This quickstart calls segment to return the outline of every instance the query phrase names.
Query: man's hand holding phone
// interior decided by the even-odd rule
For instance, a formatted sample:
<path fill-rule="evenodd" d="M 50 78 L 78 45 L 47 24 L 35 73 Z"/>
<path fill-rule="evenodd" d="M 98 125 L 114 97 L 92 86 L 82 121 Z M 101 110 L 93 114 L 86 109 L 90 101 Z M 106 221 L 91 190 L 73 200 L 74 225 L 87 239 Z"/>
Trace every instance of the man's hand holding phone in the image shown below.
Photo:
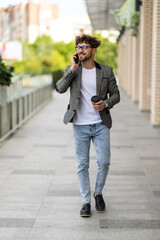
<path fill-rule="evenodd" d="M 78 67 L 80 63 L 79 58 L 77 53 L 74 53 L 71 57 L 71 71 L 74 72 L 75 72 Z"/>
<path fill-rule="evenodd" d="M 76 54 L 74 58 L 75 63 L 78 64 L 79 62 L 79 57 L 77 53 Z"/>

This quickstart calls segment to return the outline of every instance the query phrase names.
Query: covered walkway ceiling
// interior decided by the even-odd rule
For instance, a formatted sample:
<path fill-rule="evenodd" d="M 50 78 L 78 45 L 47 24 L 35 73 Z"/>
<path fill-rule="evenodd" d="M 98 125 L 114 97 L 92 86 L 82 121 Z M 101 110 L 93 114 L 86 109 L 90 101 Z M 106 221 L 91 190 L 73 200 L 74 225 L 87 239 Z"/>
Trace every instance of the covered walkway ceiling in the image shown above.
<path fill-rule="evenodd" d="M 118 30 L 118 26 L 115 19 L 115 11 L 119 9 L 123 4 L 126 0 L 85 0 L 86 5 L 87 7 L 87 11 L 92 25 L 94 30 L 103 30 L 114 29 Z"/>

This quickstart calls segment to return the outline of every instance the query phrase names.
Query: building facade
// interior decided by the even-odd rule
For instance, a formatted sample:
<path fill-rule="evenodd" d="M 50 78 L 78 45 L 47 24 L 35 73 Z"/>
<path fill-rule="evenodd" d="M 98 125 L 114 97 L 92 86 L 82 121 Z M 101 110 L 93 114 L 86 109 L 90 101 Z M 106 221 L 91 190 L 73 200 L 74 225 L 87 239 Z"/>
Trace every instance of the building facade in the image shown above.
<path fill-rule="evenodd" d="M 138 32 L 137 36 L 131 36 L 129 30 L 125 30 L 118 42 L 118 49 L 119 61 L 118 65 L 119 71 L 119 83 L 120 87 L 124 89 L 132 99 L 133 101 L 138 102 L 139 108 L 142 111 L 150 111 L 150 116 L 151 122 L 153 126 L 160 126 L 160 16 L 160 0 L 143 0 L 140 13 L 140 23 L 138 28 Z"/>
<path fill-rule="evenodd" d="M 28 41 L 32 44 L 38 36 L 47 35 L 52 37 L 53 31 L 53 21 L 58 18 L 58 7 L 56 4 L 52 4 L 48 1 L 39 1 L 31 0 L 33 1 L 29 1 L 25 4 L 22 4 L 22 3 L 15 6 L 10 6 L 7 8 L 1 8 L 0 11 L 0 41 L 2 42 L 18 40 Z"/>
<path fill-rule="evenodd" d="M 118 29 L 120 30 L 120 34 L 118 38 L 118 70 L 119 84 L 122 89 L 124 89 L 134 102 L 137 102 L 140 110 L 150 112 L 150 121 L 154 127 L 160 127 L 160 0 L 130 0 L 110 1 L 112 0 L 101 1 L 101 5 L 99 5 L 99 0 L 85 0 L 92 25 L 95 30 L 106 30 L 117 27 L 114 21 L 109 21 L 110 17 L 110 12 L 114 12 L 114 17 L 118 25 Z M 134 34 L 136 24 L 138 15 L 140 18 L 140 22 L 138 28 L 138 34 Z M 130 27 L 132 27 L 132 32 L 130 28 Z M 105 12 L 102 10 L 105 9 Z"/>

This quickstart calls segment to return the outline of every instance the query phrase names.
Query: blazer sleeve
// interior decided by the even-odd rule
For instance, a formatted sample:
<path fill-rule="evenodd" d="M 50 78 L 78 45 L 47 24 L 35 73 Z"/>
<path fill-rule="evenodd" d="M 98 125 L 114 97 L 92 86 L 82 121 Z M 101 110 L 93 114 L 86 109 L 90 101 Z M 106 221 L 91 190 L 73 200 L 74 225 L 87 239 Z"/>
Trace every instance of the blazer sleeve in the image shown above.
<path fill-rule="evenodd" d="M 57 81 L 59 82 L 57 82 L 55 87 L 57 91 L 57 92 L 62 93 L 66 92 L 68 88 L 69 88 L 72 81 L 76 74 L 76 72 L 72 73 L 71 69 L 70 71 L 70 66 L 71 65 L 67 66 L 65 71 L 61 79 Z"/>
<path fill-rule="evenodd" d="M 113 106 L 119 102 L 120 102 L 120 94 L 117 84 L 116 79 L 113 72 L 113 71 L 112 67 L 110 72 L 109 83 L 108 90 L 109 98 L 105 101 L 108 103 L 108 107 L 109 109 L 113 107 Z"/>

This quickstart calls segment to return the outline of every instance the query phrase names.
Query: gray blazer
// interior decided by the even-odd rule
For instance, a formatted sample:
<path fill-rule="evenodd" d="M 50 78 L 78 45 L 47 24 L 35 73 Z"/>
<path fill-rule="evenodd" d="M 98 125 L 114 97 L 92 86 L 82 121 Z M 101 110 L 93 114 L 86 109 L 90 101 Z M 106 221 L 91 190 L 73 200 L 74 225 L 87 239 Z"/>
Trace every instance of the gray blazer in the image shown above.
<path fill-rule="evenodd" d="M 112 125 L 112 121 L 109 109 L 111 108 L 120 101 L 120 95 L 116 81 L 116 80 L 111 67 L 95 62 L 96 70 L 96 92 L 104 101 L 105 99 L 108 104 L 108 108 L 106 108 L 99 112 L 101 118 L 103 123 L 110 129 Z M 64 116 L 64 123 L 67 124 L 68 122 L 72 122 L 80 99 L 81 76 L 82 74 L 82 67 L 81 65 L 77 68 L 76 72 L 72 73 L 70 69 L 70 66 L 67 66 L 63 76 L 56 84 L 56 90 L 60 93 L 65 93 L 70 86 L 70 99 L 67 110 Z"/>

